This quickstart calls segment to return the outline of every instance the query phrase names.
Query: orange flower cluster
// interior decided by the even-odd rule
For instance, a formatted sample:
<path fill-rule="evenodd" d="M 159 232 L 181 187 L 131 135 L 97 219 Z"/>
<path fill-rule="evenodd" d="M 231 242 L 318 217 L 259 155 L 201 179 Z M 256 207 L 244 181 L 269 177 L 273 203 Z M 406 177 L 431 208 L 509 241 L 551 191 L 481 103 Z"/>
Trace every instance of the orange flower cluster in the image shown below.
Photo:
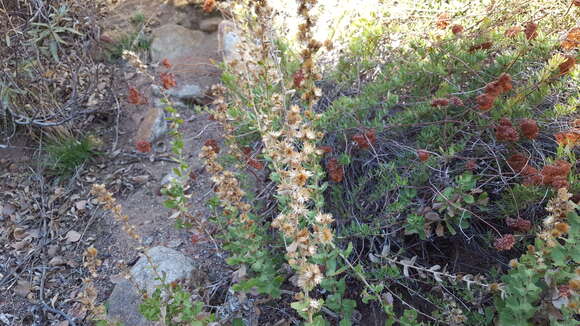
<path fill-rule="evenodd" d="M 504 117 L 500 119 L 499 123 L 500 124 L 496 126 L 495 131 L 496 139 L 500 141 L 508 141 L 515 142 L 519 140 L 519 136 L 517 130 L 513 126 L 510 120 Z"/>
<path fill-rule="evenodd" d="M 207 13 L 210 13 L 214 11 L 216 7 L 216 1 L 214 0 L 204 0 L 202 10 Z"/>
<path fill-rule="evenodd" d="M 451 105 L 458 106 L 462 106 L 464 105 L 463 101 L 459 98 L 455 96 L 448 98 L 434 98 L 431 102 L 431 106 L 436 107 L 447 106 L 451 104 Z"/>
<path fill-rule="evenodd" d="M 521 27 L 517 26 L 513 26 L 506 30 L 504 35 L 507 37 L 514 37 L 519 33 L 522 31 Z"/>
<path fill-rule="evenodd" d="M 485 50 L 491 48 L 491 47 L 493 44 L 493 42 L 489 41 L 488 42 L 484 42 L 479 44 L 474 45 L 469 48 L 469 52 L 472 53 L 478 50 Z"/>
<path fill-rule="evenodd" d="M 464 31 L 464 27 L 461 25 L 455 24 L 457 25 L 453 25 L 451 29 L 453 34 L 457 35 L 463 32 Z"/>
<path fill-rule="evenodd" d="M 506 221 L 507 226 L 516 231 L 523 232 L 527 232 L 531 230 L 532 226 L 531 222 L 528 220 L 518 217 L 517 219 L 507 218 Z"/>
<path fill-rule="evenodd" d="M 246 163 L 250 166 L 258 170 L 260 170 L 264 168 L 264 164 L 253 157 L 251 153 L 251 148 L 247 147 L 246 147 L 242 150 L 246 158 Z"/>
<path fill-rule="evenodd" d="M 552 186 L 556 189 L 565 188 L 570 187 L 567 181 L 567 177 L 570 172 L 571 168 L 571 164 L 565 161 L 561 160 L 556 160 L 553 164 L 545 166 L 542 170 L 541 174 L 543 178 L 543 184 Z"/>
<path fill-rule="evenodd" d="M 481 111 L 487 111 L 491 109 L 496 98 L 501 94 L 507 92 L 513 88 L 512 80 L 510 75 L 506 73 L 502 73 L 498 78 L 498 79 L 490 83 L 485 86 L 485 93 L 480 95 L 475 99 Z"/>
<path fill-rule="evenodd" d="M 136 150 L 142 153 L 147 153 L 151 152 L 152 147 L 151 143 L 147 141 L 141 140 L 136 143 Z"/>
<path fill-rule="evenodd" d="M 166 58 L 164 59 L 163 59 L 161 63 L 165 68 L 170 69 L 172 66 L 167 58 Z"/>
<path fill-rule="evenodd" d="M 214 139 L 208 139 L 204 144 L 204 146 L 210 147 L 213 152 L 217 154 L 220 150 L 219 145 L 218 145 L 216 140 Z"/>
<path fill-rule="evenodd" d="M 376 142 L 376 134 L 374 129 L 371 129 L 367 131 L 366 132 L 353 135 L 352 140 L 356 143 L 358 147 L 362 149 L 366 149 Z"/>
<path fill-rule="evenodd" d="M 572 129 L 572 130 L 564 132 L 557 133 L 554 135 L 556 140 L 558 144 L 566 146 L 574 147 L 579 145 L 580 143 L 580 129 Z"/>
<path fill-rule="evenodd" d="M 143 97 L 135 87 L 129 87 L 128 92 L 128 102 L 136 105 L 147 104 L 147 100 Z"/>
<path fill-rule="evenodd" d="M 525 35 L 527 40 L 531 40 L 536 38 L 538 34 L 537 32 L 538 26 L 538 25 L 533 22 L 528 22 L 525 27 L 524 32 Z"/>
<path fill-rule="evenodd" d="M 525 177 L 523 183 L 526 185 L 542 185 L 551 186 L 556 189 L 565 188 L 570 187 L 567 181 L 567 177 L 571 169 L 571 164 L 562 160 L 556 160 L 553 164 L 544 166 L 544 167 L 540 172 L 535 168 L 528 165 L 528 158 L 519 152 L 509 157 L 506 163 L 517 173 L 519 173 Z"/>
<path fill-rule="evenodd" d="M 565 40 L 561 43 L 561 47 L 566 50 L 568 50 L 576 48 L 580 45 L 580 27 L 576 27 L 572 29 L 568 32 L 568 33 Z"/>
<path fill-rule="evenodd" d="M 163 86 L 165 89 L 169 89 L 176 86 L 177 85 L 175 80 L 173 74 L 165 72 L 161 72 L 163 73 L 160 73 L 160 76 Z"/>
<path fill-rule="evenodd" d="M 322 153 L 329 154 L 333 152 L 333 148 L 330 146 L 321 146 L 318 148 L 324 152 Z"/>
<path fill-rule="evenodd" d="M 448 106 L 450 102 L 449 99 L 443 98 L 436 98 L 431 101 L 431 106 L 435 107 Z"/>
<path fill-rule="evenodd" d="M 423 150 L 417 150 L 417 155 L 420 161 L 424 162 L 428 160 L 430 156 L 430 155 L 427 151 Z"/>
<path fill-rule="evenodd" d="M 535 139 L 537 138 L 539 133 L 539 129 L 535 120 L 529 119 L 525 119 L 521 121 L 520 126 L 522 133 L 526 138 L 531 139 Z"/>
<path fill-rule="evenodd" d="M 449 26 L 450 22 L 450 18 L 448 13 L 442 13 L 438 15 L 435 24 L 437 27 L 438 28 L 443 30 Z"/>
<path fill-rule="evenodd" d="M 511 234 L 506 234 L 500 238 L 496 239 L 494 243 L 494 246 L 498 251 L 509 250 L 514 246 L 516 241 L 514 236 Z"/>
<path fill-rule="evenodd" d="M 295 88 L 300 88 L 305 78 L 303 71 L 302 72 L 302 69 L 299 70 L 293 74 L 293 84 Z"/>
<path fill-rule="evenodd" d="M 338 183 L 342 181 L 344 177 L 344 171 L 342 166 L 341 166 L 336 158 L 330 158 L 326 163 L 326 168 L 331 180 Z"/>
<path fill-rule="evenodd" d="M 573 70 L 576 63 L 576 61 L 575 57 L 571 56 L 566 56 L 567 59 L 562 63 L 559 66 L 559 74 L 562 75 L 563 75 Z"/>
<path fill-rule="evenodd" d="M 522 154 L 521 153 L 517 153 L 510 156 L 507 161 L 508 165 L 517 173 L 521 173 L 525 168 L 529 167 L 528 162 L 528 158 Z"/>

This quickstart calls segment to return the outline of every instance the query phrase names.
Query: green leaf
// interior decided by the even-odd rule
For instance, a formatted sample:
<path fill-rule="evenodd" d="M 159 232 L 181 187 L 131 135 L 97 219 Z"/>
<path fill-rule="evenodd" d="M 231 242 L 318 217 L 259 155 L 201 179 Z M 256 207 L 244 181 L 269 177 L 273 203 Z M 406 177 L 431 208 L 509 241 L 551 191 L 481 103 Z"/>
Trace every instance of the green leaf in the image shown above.
<path fill-rule="evenodd" d="M 467 194 L 468 195 L 464 195 L 463 199 L 465 203 L 469 204 L 473 204 L 475 201 L 475 199 L 473 195 Z"/>
<path fill-rule="evenodd" d="M 232 326 L 245 326 L 245 324 L 241 318 L 236 318 L 232 320 Z"/>

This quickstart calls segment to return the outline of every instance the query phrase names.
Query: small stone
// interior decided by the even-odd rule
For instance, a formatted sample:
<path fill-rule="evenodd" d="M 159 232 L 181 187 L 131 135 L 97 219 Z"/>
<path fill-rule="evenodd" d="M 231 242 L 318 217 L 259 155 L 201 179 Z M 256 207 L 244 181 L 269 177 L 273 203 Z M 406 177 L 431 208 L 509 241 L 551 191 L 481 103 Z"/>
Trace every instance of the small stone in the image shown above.
<path fill-rule="evenodd" d="M 149 176 L 147 175 L 141 175 L 139 176 L 134 176 L 132 179 L 132 181 L 140 184 L 145 183 L 149 180 Z"/>
<path fill-rule="evenodd" d="M 143 244 L 146 246 L 150 246 L 153 242 L 153 237 L 146 237 L 145 239 L 144 237 Z"/>
<path fill-rule="evenodd" d="M 25 280 L 19 280 L 18 279 L 17 284 L 14 288 L 14 293 L 19 296 L 23 297 L 27 297 L 30 292 L 32 287 L 31 283 Z"/>
<path fill-rule="evenodd" d="M 81 211 L 84 210 L 85 210 L 87 202 L 86 200 L 82 200 L 75 203 L 75 205 L 76 209 Z"/>
<path fill-rule="evenodd" d="M 80 240 L 81 236 L 82 235 L 78 232 L 73 230 L 70 230 L 66 235 L 67 242 L 77 242 Z"/>
<path fill-rule="evenodd" d="M 220 17 L 213 17 L 211 18 L 207 18 L 200 22 L 200 30 L 205 31 L 203 32 L 211 33 L 217 31 L 219 25 L 222 20 Z"/>
<path fill-rule="evenodd" d="M 202 90 L 198 85 L 194 84 L 186 84 L 180 87 L 174 88 L 167 91 L 168 95 L 175 97 L 181 100 L 194 100 L 203 96 Z"/>
<path fill-rule="evenodd" d="M 52 245 L 48 247 L 47 251 L 47 255 L 52 258 L 53 257 L 55 257 L 58 252 L 59 247 L 56 245 Z"/>
<path fill-rule="evenodd" d="M 53 257 L 49 262 L 49 265 L 52 266 L 61 266 L 66 264 L 66 260 L 61 256 L 55 256 L 57 257 Z"/>
<path fill-rule="evenodd" d="M 171 248 L 175 248 L 179 247 L 182 243 L 182 240 L 176 239 L 177 240 L 172 240 L 167 243 L 167 247 Z"/>
<path fill-rule="evenodd" d="M 151 143 L 156 140 L 162 136 L 167 132 L 168 128 L 167 121 L 165 118 L 165 113 L 163 109 L 158 107 L 150 107 L 147 112 L 145 116 L 141 122 L 137 131 L 136 138 L 136 142 L 143 141 Z"/>
<path fill-rule="evenodd" d="M 0 205 L 0 216 L 5 217 L 10 217 L 16 211 L 16 207 L 14 205 L 10 204 L 3 204 L 5 205 Z"/>

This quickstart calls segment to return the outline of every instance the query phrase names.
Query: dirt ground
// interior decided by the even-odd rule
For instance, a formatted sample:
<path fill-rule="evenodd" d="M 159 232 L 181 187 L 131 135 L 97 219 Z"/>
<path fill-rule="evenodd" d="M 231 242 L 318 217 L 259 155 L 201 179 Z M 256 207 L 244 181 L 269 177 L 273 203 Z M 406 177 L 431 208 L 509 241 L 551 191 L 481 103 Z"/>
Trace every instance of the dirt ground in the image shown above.
<path fill-rule="evenodd" d="M 176 249 L 193 258 L 207 278 L 209 288 L 216 289 L 228 284 L 222 284 L 231 272 L 211 242 L 193 231 L 176 229 L 170 210 L 163 206 L 163 196 L 159 193 L 161 181 L 176 165 L 171 161 L 169 139 L 165 138 L 155 143 L 151 154 L 136 153 L 133 140 L 138 121 L 134 106 L 126 104 L 127 80 L 123 77 L 132 74 L 131 68 L 121 63 L 107 63 L 115 66 L 114 99 L 109 98 L 110 103 L 119 103 L 116 117 L 94 116 L 88 132 L 100 138 L 104 144 L 98 149 L 103 153 L 80 168 L 73 177 L 65 181 L 58 181 L 43 174 L 43 150 L 21 130 L 9 148 L 0 148 L 0 288 L 0 325 L 68 325 L 63 313 L 82 321 L 88 313 L 78 301 L 87 272 L 83 265 L 83 251 L 93 245 L 98 251 L 102 263 L 95 281 L 98 288 L 97 302 L 103 302 L 110 294 L 126 267 L 135 263 L 139 253 L 139 244 L 129 238 L 110 214 L 100 209 L 89 193 L 92 184 L 102 183 L 114 194 L 147 246 L 161 245 Z M 206 219 L 209 213 L 204 204 L 211 194 L 211 184 L 198 158 L 198 152 L 207 139 L 220 139 L 220 127 L 205 114 L 184 109 L 181 113 L 185 121 L 180 131 L 185 137 L 185 154 L 195 176 L 190 181 L 188 192 L 193 197 L 192 211 Z M 150 22 L 149 27 L 172 22 L 194 26 L 203 15 L 200 10 L 177 1 L 174 5 L 163 5 L 156 1 L 129 0 L 113 2 L 100 19 L 103 31 L 113 34 L 128 28 L 130 17 L 140 11 Z M 217 82 L 219 75 L 214 73 L 201 76 L 208 85 Z M 212 295 L 224 295 L 219 291 L 212 291 Z M 43 310 L 43 302 L 52 308 Z M 215 60 L 217 53 L 207 53 Z"/>

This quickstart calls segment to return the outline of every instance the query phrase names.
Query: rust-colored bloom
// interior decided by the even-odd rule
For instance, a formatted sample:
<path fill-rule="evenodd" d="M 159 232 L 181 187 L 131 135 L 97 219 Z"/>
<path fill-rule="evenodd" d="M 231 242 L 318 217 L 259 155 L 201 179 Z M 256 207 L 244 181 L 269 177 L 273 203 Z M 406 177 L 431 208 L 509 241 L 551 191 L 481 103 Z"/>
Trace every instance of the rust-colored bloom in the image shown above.
<path fill-rule="evenodd" d="M 444 98 L 436 98 L 431 101 L 431 106 L 435 107 L 448 106 L 450 102 L 448 99 Z"/>
<path fill-rule="evenodd" d="M 494 247 L 499 251 L 510 250 L 514 246 L 516 241 L 514 236 L 511 234 L 506 234 L 500 238 L 496 239 L 494 243 Z"/>
<path fill-rule="evenodd" d="M 151 143 L 147 141 L 141 140 L 136 143 L 136 147 L 137 151 L 144 153 L 147 153 L 151 152 L 152 147 Z"/>
<path fill-rule="evenodd" d="M 342 181 L 344 176 L 344 171 L 342 166 L 341 166 L 336 158 L 330 158 L 326 163 L 326 168 L 328 173 L 331 180 L 338 183 Z"/>
<path fill-rule="evenodd" d="M 251 157 L 247 159 L 247 164 L 252 167 L 258 170 L 260 170 L 264 168 L 264 164 L 261 162 Z"/>
<path fill-rule="evenodd" d="M 516 153 L 512 155 L 507 159 L 508 166 L 509 165 L 516 173 L 520 173 L 526 167 L 528 162 L 528 158 L 522 154 L 520 153 Z"/>
<path fill-rule="evenodd" d="M 469 52 L 474 52 L 478 50 L 485 50 L 491 48 L 493 44 L 493 42 L 489 41 L 474 45 L 469 48 Z"/>
<path fill-rule="evenodd" d="M 512 125 L 508 118 L 503 118 L 501 119 L 500 120 L 499 125 L 497 125 L 495 129 L 496 129 L 495 136 L 496 134 L 496 139 L 502 141 L 515 142 L 519 140 L 519 135 L 517 131 Z"/>
<path fill-rule="evenodd" d="M 442 29 L 442 30 L 448 27 L 450 23 L 450 18 L 448 13 L 442 13 L 437 16 L 437 17 L 435 25 L 438 27 L 436 28 Z"/>
<path fill-rule="evenodd" d="M 330 146 L 320 146 L 320 150 L 322 150 L 325 154 L 329 154 L 333 152 L 333 148 Z"/>
<path fill-rule="evenodd" d="M 569 50 L 574 49 L 579 47 L 580 43 L 580 27 L 575 27 L 570 30 L 567 35 L 563 42 L 561 43 L 561 47 L 566 50 Z"/>
<path fill-rule="evenodd" d="M 163 59 L 161 63 L 165 68 L 170 69 L 172 66 L 168 59 L 166 58 L 164 59 Z"/>
<path fill-rule="evenodd" d="M 462 33 L 464 29 L 464 27 L 462 25 L 456 24 L 454 25 L 453 25 L 451 29 L 453 34 L 457 35 L 458 34 Z"/>
<path fill-rule="evenodd" d="M 522 133 L 526 138 L 531 139 L 535 139 L 537 138 L 539 133 L 539 129 L 535 120 L 529 119 L 525 119 L 521 121 L 520 126 Z"/>
<path fill-rule="evenodd" d="M 527 40 L 531 40 L 536 38 L 538 34 L 537 32 L 538 26 L 536 23 L 530 21 L 530 22 L 527 23 L 525 27 L 524 32 L 525 35 Z"/>
<path fill-rule="evenodd" d="M 139 92 L 135 87 L 129 87 L 128 92 L 128 102 L 136 105 L 147 104 L 146 100 Z"/>
<path fill-rule="evenodd" d="M 507 226 L 516 231 L 523 232 L 527 232 L 531 230 L 532 226 L 531 222 L 520 217 L 516 218 L 518 219 L 507 218 L 506 221 Z"/>
<path fill-rule="evenodd" d="M 214 0 L 204 0 L 202 10 L 207 13 L 210 13 L 214 11 L 216 7 L 216 1 Z"/>
<path fill-rule="evenodd" d="M 561 132 L 554 134 L 557 143 L 561 145 L 575 147 L 573 146 L 577 146 L 580 142 L 580 130 L 577 130 L 573 129 L 565 132 Z"/>
<path fill-rule="evenodd" d="M 561 160 L 557 160 L 552 164 L 544 166 L 541 172 L 543 184 L 551 186 L 557 189 L 564 188 L 568 188 L 569 185 L 567 181 L 567 177 L 571 170 L 571 164 L 565 161 Z"/>
<path fill-rule="evenodd" d="M 429 152 L 428 152 L 425 150 L 417 150 L 417 155 L 420 161 L 424 162 L 428 160 L 430 156 Z"/>
<path fill-rule="evenodd" d="M 302 87 L 302 84 L 305 78 L 303 71 L 300 69 L 293 74 L 293 82 L 294 88 L 298 88 Z"/>
<path fill-rule="evenodd" d="M 479 110 L 483 111 L 487 111 L 491 109 L 493 105 L 495 98 L 494 96 L 487 94 L 481 94 L 476 98 L 476 102 L 478 105 Z"/>
<path fill-rule="evenodd" d="M 358 147 L 362 149 L 366 149 L 376 142 L 376 135 L 374 129 L 372 129 L 362 133 L 353 135 L 352 140 L 356 143 Z"/>
<path fill-rule="evenodd" d="M 176 86 L 177 85 L 175 80 L 173 74 L 165 72 L 161 72 L 160 75 L 163 87 L 166 89 L 169 89 Z"/>
<path fill-rule="evenodd" d="M 449 99 L 451 105 L 458 106 L 464 106 L 464 104 L 462 100 L 458 97 L 454 96 Z"/>
<path fill-rule="evenodd" d="M 563 75 L 573 70 L 576 63 L 576 61 L 575 57 L 571 56 L 566 56 L 567 59 L 562 63 L 559 66 L 559 71 L 560 75 Z"/>
<path fill-rule="evenodd" d="M 505 36 L 508 37 L 514 37 L 519 33 L 521 32 L 522 28 L 518 26 L 515 26 L 511 27 L 505 31 Z"/>
<path fill-rule="evenodd" d="M 209 139 L 203 144 L 206 146 L 211 148 L 214 153 L 219 153 L 220 149 L 218 145 L 216 140 L 214 139 Z"/>

